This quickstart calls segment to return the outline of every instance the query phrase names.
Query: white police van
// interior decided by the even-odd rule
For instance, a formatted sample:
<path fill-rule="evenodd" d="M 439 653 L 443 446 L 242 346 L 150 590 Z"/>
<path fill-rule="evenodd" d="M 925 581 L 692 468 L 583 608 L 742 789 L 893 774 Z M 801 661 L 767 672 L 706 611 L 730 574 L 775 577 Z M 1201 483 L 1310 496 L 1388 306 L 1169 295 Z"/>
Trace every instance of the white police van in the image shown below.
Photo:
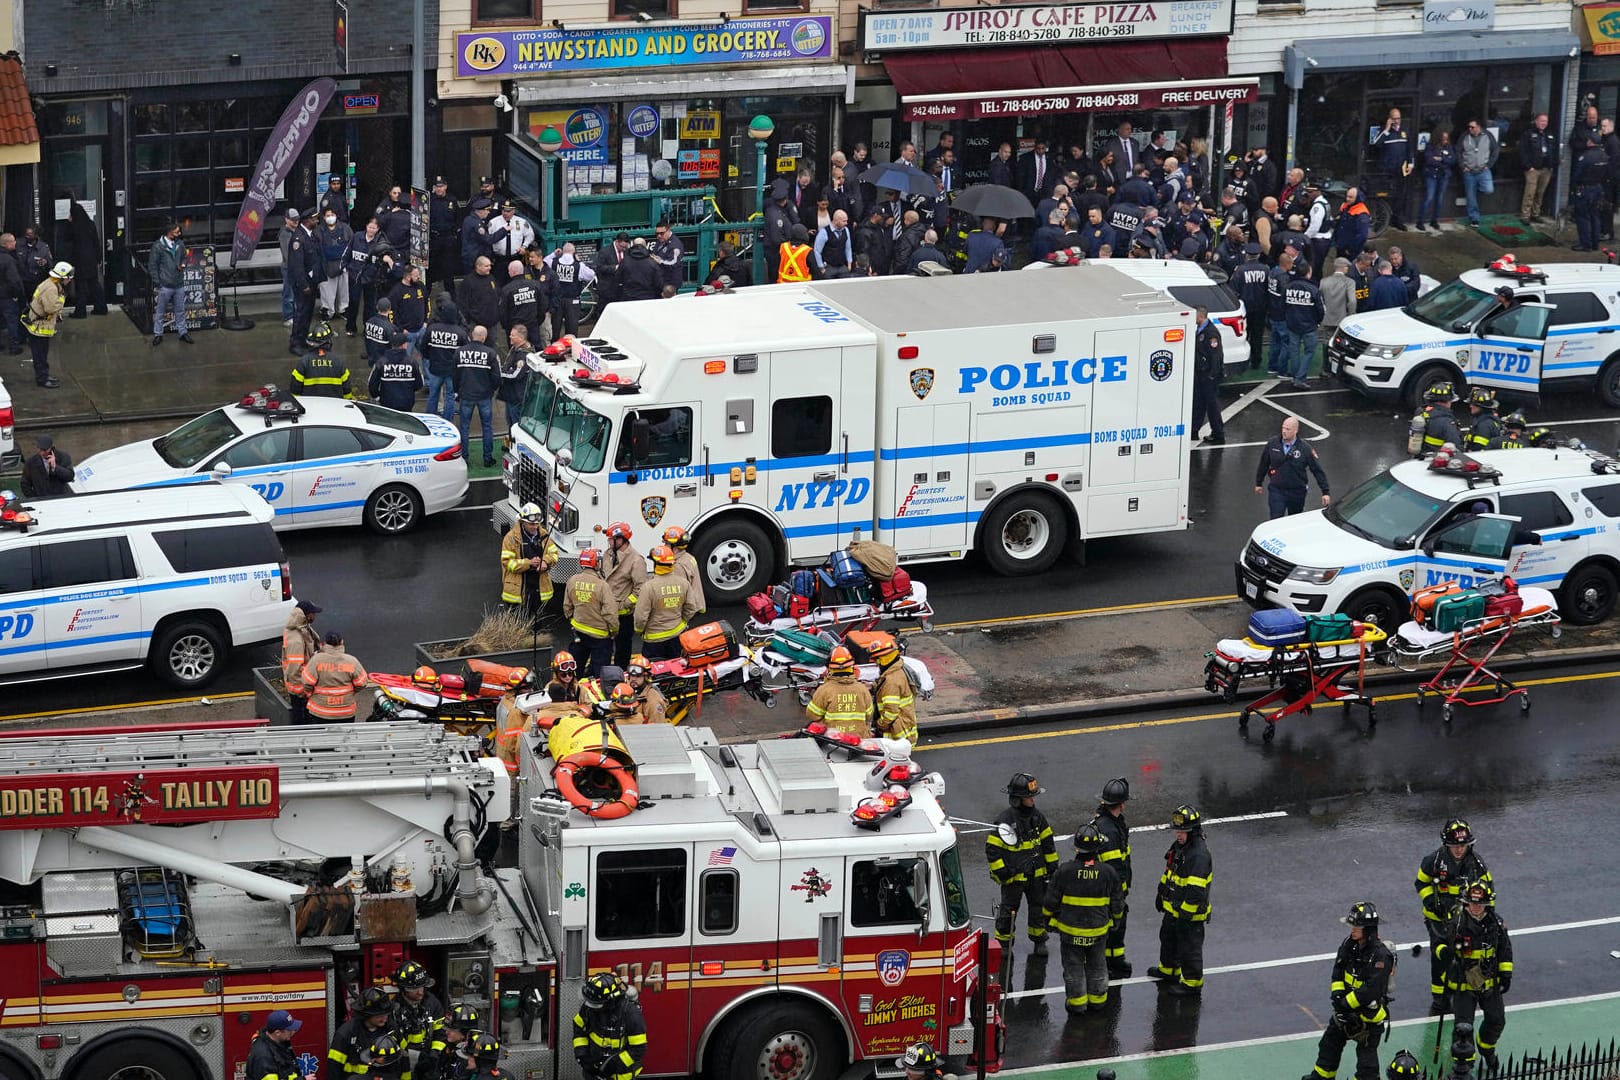
<path fill-rule="evenodd" d="M 272 526 L 273 510 L 250 488 L 209 483 L 180 490 L 127 491 L 27 501 L 5 491 L 0 500 L 0 683 L 36 681 L 150 666 L 159 677 L 183 689 L 204 686 L 219 674 L 233 648 L 278 640 L 294 603 L 288 565 Z"/>
<path fill-rule="evenodd" d="M 1469 456 L 1485 473 L 1466 473 L 1434 468 L 1434 459 L 1401 462 L 1366 481 L 1326 509 L 1264 522 L 1255 529 L 1235 564 L 1237 594 L 1255 607 L 1281 606 L 1307 613 L 1344 612 L 1359 620 L 1373 617 L 1390 631 L 1405 620 L 1411 591 L 1450 580 L 1467 587 L 1502 574 L 1557 592 L 1561 617 L 1574 624 L 1592 624 L 1608 618 L 1615 608 L 1620 568 L 1620 464 L 1586 450 L 1531 448 L 1483 452 Z"/>
<path fill-rule="evenodd" d="M 1404 307 L 1354 315 L 1344 321 L 1325 347 L 1325 371 L 1377 401 L 1396 400 L 1417 408 L 1426 387 L 1447 379 L 1456 387 L 1484 385 L 1509 394 L 1536 395 L 1546 391 L 1588 391 L 1594 387 L 1605 404 L 1620 407 L 1620 266 L 1582 263 L 1526 267 L 1505 256 L 1488 267 L 1467 272 Z M 1514 290 L 1516 305 L 1506 310 L 1495 294 L 1504 285 Z"/>

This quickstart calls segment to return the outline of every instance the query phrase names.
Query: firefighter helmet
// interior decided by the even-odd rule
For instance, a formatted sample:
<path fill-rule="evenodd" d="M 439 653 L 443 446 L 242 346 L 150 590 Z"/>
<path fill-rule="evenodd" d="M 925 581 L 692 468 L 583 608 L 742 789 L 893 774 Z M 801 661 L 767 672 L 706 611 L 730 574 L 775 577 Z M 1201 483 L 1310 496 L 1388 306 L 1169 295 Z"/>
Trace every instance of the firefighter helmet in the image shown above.
<path fill-rule="evenodd" d="M 69 263 L 65 261 L 60 261 L 55 264 L 50 272 L 50 276 L 56 278 L 69 281 L 73 279 L 75 272 L 73 266 Z"/>
<path fill-rule="evenodd" d="M 543 512 L 538 504 L 530 502 L 523 505 L 519 514 L 520 518 L 525 522 L 538 523 L 543 520 Z"/>
<path fill-rule="evenodd" d="M 553 655 L 552 668 L 554 673 L 571 675 L 577 673 L 578 663 L 574 656 L 568 651 L 560 651 Z"/>
<path fill-rule="evenodd" d="M 373 1039 L 361 1056 L 366 1064 L 376 1067 L 392 1065 L 400 1056 L 402 1048 L 396 1036 L 391 1032 L 384 1032 Z"/>
<path fill-rule="evenodd" d="M 640 676 L 645 677 L 650 674 L 650 662 L 644 654 L 636 653 L 631 656 L 624 670 L 626 676 Z"/>
<path fill-rule="evenodd" d="M 511 668 L 508 672 L 506 681 L 509 688 L 514 690 L 528 686 L 532 686 L 535 681 L 535 675 L 526 667 L 519 666 Z"/>
<path fill-rule="evenodd" d="M 395 985 L 402 989 L 424 989 L 436 985 L 435 981 L 423 964 L 415 961 L 408 961 L 399 967 L 394 974 L 393 980 Z"/>
<path fill-rule="evenodd" d="M 1448 821 L 1442 832 L 1442 843 L 1447 846 L 1472 846 L 1476 840 L 1468 821 L 1459 818 Z"/>
<path fill-rule="evenodd" d="M 1202 815 L 1195 807 L 1189 804 L 1181 804 L 1172 813 L 1171 820 L 1172 828 L 1176 830 L 1195 831 L 1201 829 Z"/>
<path fill-rule="evenodd" d="M 479 1032 L 472 1035 L 458 1051 L 458 1055 L 467 1060 L 478 1060 L 488 1063 L 496 1063 L 501 1053 L 500 1042 L 491 1033 Z"/>
<path fill-rule="evenodd" d="M 587 980 L 583 988 L 583 1003 L 589 1008 L 602 1008 L 617 1002 L 624 997 L 624 988 L 615 976 L 607 972 L 600 972 Z"/>
<path fill-rule="evenodd" d="M 1469 404 L 1483 410 L 1492 411 L 1497 409 L 1498 403 L 1493 390 L 1484 386 L 1475 386 L 1470 390 Z"/>
<path fill-rule="evenodd" d="M 660 544 L 652 548 L 649 556 L 656 569 L 668 570 L 673 567 L 675 560 L 675 553 L 672 547 L 665 544 Z"/>
<path fill-rule="evenodd" d="M 1506 429 L 1522 430 L 1527 424 L 1527 419 L 1521 409 L 1515 409 L 1500 418 L 1500 422 Z"/>
<path fill-rule="evenodd" d="M 853 656 L 849 649 L 843 646 L 839 646 L 833 649 L 829 657 L 827 672 L 829 676 L 836 675 L 855 675 L 856 667 Z"/>
<path fill-rule="evenodd" d="M 432 686 L 438 682 L 438 676 L 436 671 L 433 667 L 426 665 L 421 665 L 414 670 L 411 677 L 413 683 L 422 686 Z"/>
<path fill-rule="evenodd" d="M 1469 882 L 1462 887 L 1459 895 L 1461 900 L 1465 905 L 1476 904 L 1482 904 L 1488 907 L 1493 906 L 1495 897 L 1493 885 L 1487 880 L 1480 879 Z"/>
<path fill-rule="evenodd" d="M 1103 787 L 1100 799 L 1101 805 L 1114 806 L 1123 804 L 1129 800 L 1129 787 L 1128 780 L 1124 778 L 1116 778 L 1108 781 Z"/>
<path fill-rule="evenodd" d="M 1403 1048 L 1395 1056 L 1388 1067 L 1386 1075 L 1389 1080 L 1415 1080 L 1422 1075 L 1422 1068 L 1417 1058 L 1409 1051 Z"/>
<path fill-rule="evenodd" d="M 598 569 L 601 558 L 600 549 L 588 548 L 578 554 L 578 564 L 582 570 L 593 570 Z"/>
<path fill-rule="evenodd" d="M 927 1042 L 918 1042 L 908 1048 L 904 1056 L 896 1060 L 895 1065 L 903 1070 L 928 1073 L 939 1067 L 939 1057 L 933 1046 Z"/>
<path fill-rule="evenodd" d="M 1451 382 L 1447 380 L 1440 380 L 1431 384 L 1425 392 L 1424 399 L 1426 403 L 1442 403 L 1449 404 L 1459 399 Z"/>
<path fill-rule="evenodd" d="M 620 539 L 628 542 L 632 536 L 631 526 L 623 522 L 611 522 L 603 531 L 604 535 L 610 540 Z"/>
<path fill-rule="evenodd" d="M 460 1030 L 465 1032 L 473 1030 L 479 1022 L 480 1017 L 477 1009 L 471 1005 L 464 1003 L 456 1003 L 448 1011 L 443 1022 L 444 1027 Z"/>
<path fill-rule="evenodd" d="M 685 529 L 679 526 L 670 526 L 663 531 L 662 538 L 664 543 L 677 550 L 686 549 L 690 540 Z"/>
<path fill-rule="evenodd" d="M 1023 772 L 1013 774 L 1006 787 L 1006 794 L 1014 798 L 1031 798 L 1044 793 L 1044 788 L 1040 787 L 1036 776 Z"/>
<path fill-rule="evenodd" d="M 1369 901 L 1362 901 L 1352 905 L 1348 913 L 1341 921 L 1351 927 L 1360 927 L 1376 935 L 1380 917 L 1375 905 Z"/>
<path fill-rule="evenodd" d="M 363 1018 L 379 1016 L 388 1013 L 392 1007 L 392 1000 L 390 994 L 380 986 L 373 986 L 367 988 L 360 996 L 355 1007 L 356 1014 Z"/>
<path fill-rule="evenodd" d="M 323 322 L 309 329 L 306 335 L 306 340 L 309 345 L 319 348 L 323 348 L 330 345 L 334 336 L 330 326 Z"/>
<path fill-rule="evenodd" d="M 1088 823 L 1080 828 L 1073 837 L 1073 842 L 1077 852 L 1083 855 L 1096 855 L 1101 853 L 1107 842 L 1100 830 L 1093 824 Z"/>
<path fill-rule="evenodd" d="M 635 689 L 626 682 L 621 682 L 613 687 L 610 696 L 610 706 L 615 713 L 626 714 L 634 711 L 637 703 Z"/>
<path fill-rule="evenodd" d="M 868 654 L 872 661 L 881 665 L 885 664 L 893 658 L 898 657 L 899 647 L 892 635 L 885 634 L 874 641 L 867 650 Z"/>

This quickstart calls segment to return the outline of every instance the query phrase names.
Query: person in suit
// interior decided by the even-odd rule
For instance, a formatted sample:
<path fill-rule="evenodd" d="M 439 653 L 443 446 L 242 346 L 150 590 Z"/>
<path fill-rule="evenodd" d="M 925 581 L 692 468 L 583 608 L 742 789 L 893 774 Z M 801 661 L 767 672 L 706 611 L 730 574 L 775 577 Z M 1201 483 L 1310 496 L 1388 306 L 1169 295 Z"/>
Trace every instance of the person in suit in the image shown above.
<path fill-rule="evenodd" d="M 1018 187 L 1030 200 L 1033 205 L 1050 196 L 1060 177 L 1059 170 L 1049 156 L 1047 144 L 1044 139 L 1037 139 L 1031 152 L 1020 158 L 1018 164 Z"/>
<path fill-rule="evenodd" d="M 989 183 L 1011 188 L 1015 186 L 1015 165 L 1012 159 L 1012 148 L 1010 143 L 1002 142 L 989 165 Z"/>
<path fill-rule="evenodd" d="M 1104 142 L 1104 156 L 1112 155 L 1111 174 L 1113 185 L 1117 188 L 1122 187 L 1135 173 L 1136 167 L 1141 163 L 1142 153 L 1133 138 L 1133 125 L 1128 121 L 1122 121 L 1115 134 Z"/>
<path fill-rule="evenodd" d="M 632 239 L 627 232 L 619 232 L 613 241 L 599 248 L 593 267 L 597 281 L 598 313 L 615 300 L 619 299 L 619 270 Z"/>

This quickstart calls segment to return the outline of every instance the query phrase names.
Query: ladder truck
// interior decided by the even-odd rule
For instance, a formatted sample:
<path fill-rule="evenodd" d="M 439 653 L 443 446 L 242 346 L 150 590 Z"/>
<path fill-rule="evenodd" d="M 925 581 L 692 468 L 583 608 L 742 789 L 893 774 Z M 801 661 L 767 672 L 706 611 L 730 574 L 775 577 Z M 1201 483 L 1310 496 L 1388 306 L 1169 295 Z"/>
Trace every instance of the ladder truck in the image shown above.
<path fill-rule="evenodd" d="M 887 785 L 919 773 L 908 761 L 873 760 L 806 738 L 722 747 L 707 729 L 599 726 L 600 746 L 632 764 L 641 795 L 636 810 L 613 820 L 594 818 L 560 796 L 547 731 L 524 734 L 515 776 L 473 740 L 432 725 L 392 723 L 274 728 L 253 721 L 0 735 L 0 1078 L 18 1080 L 242 1080 L 251 1041 L 273 1009 L 303 1020 L 292 1047 L 321 1080 L 340 1080 L 326 1060 L 329 1039 L 354 1000 L 409 959 L 428 965 L 444 1003 L 470 1003 L 503 1046 L 502 1070 L 523 1080 L 579 1080 L 569 1029 L 588 975 L 615 971 L 637 995 L 650 1031 L 645 1075 L 706 1074 L 720 1080 L 831 1080 L 858 1059 L 886 1066 L 917 1039 L 966 1059 L 981 1026 L 990 1070 L 1000 1041 L 998 951 L 969 921 L 954 830 L 929 785 Z M 496 841 L 518 784 L 516 844 Z"/>

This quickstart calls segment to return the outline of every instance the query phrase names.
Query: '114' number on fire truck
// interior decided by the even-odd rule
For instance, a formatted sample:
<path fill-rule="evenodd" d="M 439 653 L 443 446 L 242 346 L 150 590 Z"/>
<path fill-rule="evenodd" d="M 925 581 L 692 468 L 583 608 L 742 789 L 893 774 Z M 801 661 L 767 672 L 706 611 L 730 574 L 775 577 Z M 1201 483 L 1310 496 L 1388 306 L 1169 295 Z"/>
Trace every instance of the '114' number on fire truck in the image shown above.
<path fill-rule="evenodd" d="M 664 987 L 664 961 L 653 961 L 644 968 L 641 962 L 617 964 L 614 970 L 620 980 L 635 988 L 638 994 L 647 991 L 661 991 Z"/>

